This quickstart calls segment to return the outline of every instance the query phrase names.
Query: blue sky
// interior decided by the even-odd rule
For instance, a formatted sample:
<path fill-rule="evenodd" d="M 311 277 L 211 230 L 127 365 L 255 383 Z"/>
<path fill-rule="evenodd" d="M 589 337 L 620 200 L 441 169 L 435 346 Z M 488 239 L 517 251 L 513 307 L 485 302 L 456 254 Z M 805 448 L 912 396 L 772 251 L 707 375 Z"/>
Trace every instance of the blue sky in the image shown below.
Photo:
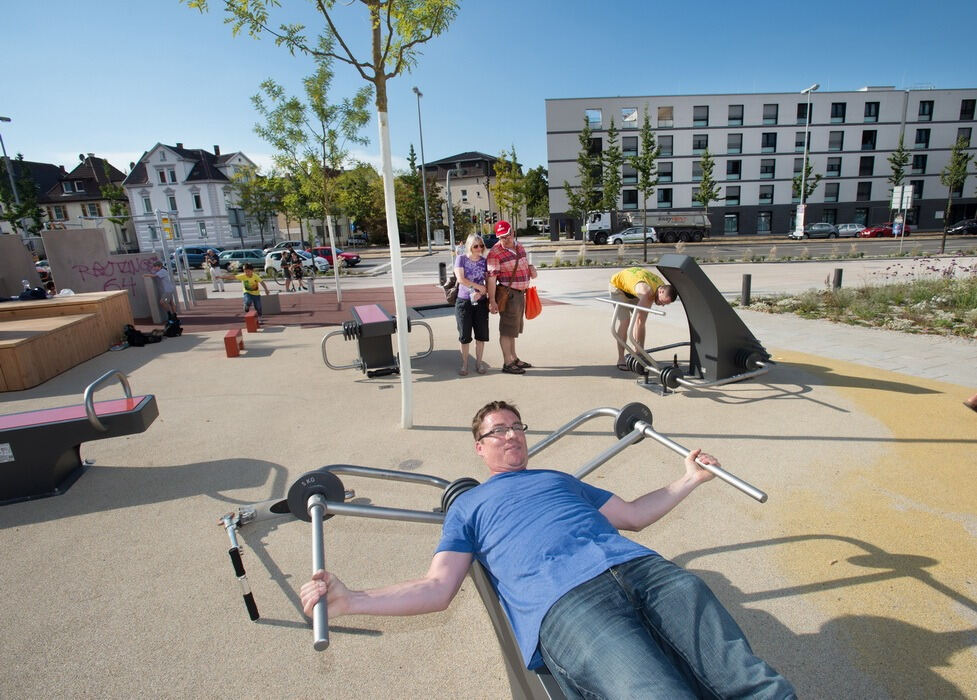
<path fill-rule="evenodd" d="M 421 88 L 425 156 L 431 161 L 472 149 L 494 155 L 514 145 L 524 166 L 546 165 L 545 98 L 594 96 L 794 91 L 818 81 L 823 90 L 852 90 L 868 85 L 957 88 L 977 86 L 977 56 L 971 36 L 977 23 L 977 1 L 945 0 L 931 4 L 905 0 L 825 0 L 816 4 L 758 0 L 666 4 L 652 0 L 463 0 L 457 18 L 447 33 L 425 46 L 417 68 L 389 84 L 391 141 L 396 167 L 403 167 L 410 144 L 420 153 L 414 84 Z M 249 100 L 262 80 L 270 76 L 297 93 L 301 78 L 311 71 L 311 62 L 265 40 L 232 36 L 216 1 L 204 16 L 173 0 L 37 0 L 4 3 L 0 114 L 14 120 L 0 125 L 9 156 L 21 151 L 26 159 L 75 166 L 79 153 L 95 152 L 123 170 L 156 142 L 208 149 L 219 143 L 223 152 L 241 150 L 261 164 L 270 164 L 271 149 L 252 132 L 257 117 Z M 357 3 L 337 3 L 336 13 L 362 56 L 369 36 Z M 338 100 L 364 84 L 352 68 L 337 63 L 332 95 Z M 308 0 L 283 0 L 282 22 L 317 22 Z M 371 143 L 353 155 L 374 164 L 380 159 L 375 119 L 364 131 Z"/>

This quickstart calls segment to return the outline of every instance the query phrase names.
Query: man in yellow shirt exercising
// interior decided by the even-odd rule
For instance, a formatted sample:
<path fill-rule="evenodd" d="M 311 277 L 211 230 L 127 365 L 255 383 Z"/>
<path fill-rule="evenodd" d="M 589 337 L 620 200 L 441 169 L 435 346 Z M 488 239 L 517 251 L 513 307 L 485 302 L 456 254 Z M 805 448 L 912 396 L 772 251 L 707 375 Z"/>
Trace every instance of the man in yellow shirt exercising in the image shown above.
<path fill-rule="evenodd" d="M 662 279 L 644 268 L 632 267 L 620 271 L 611 278 L 609 285 L 609 295 L 612 300 L 644 307 L 655 305 L 665 306 L 675 301 L 677 294 L 675 287 L 664 283 Z M 614 305 L 615 333 L 618 339 L 617 346 L 617 369 L 624 371 L 629 371 L 624 361 L 626 336 L 631 318 L 632 309 L 621 305 Z M 637 346 L 644 348 L 646 328 L 647 312 L 638 311 L 634 326 L 633 339 Z"/>

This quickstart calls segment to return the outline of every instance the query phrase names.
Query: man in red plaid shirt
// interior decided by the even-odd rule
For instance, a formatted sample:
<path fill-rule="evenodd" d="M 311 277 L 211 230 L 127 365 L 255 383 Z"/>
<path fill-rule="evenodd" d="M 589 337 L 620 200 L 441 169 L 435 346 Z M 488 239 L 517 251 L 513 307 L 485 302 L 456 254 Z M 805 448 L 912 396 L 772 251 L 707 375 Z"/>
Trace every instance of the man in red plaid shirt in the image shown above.
<path fill-rule="evenodd" d="M 525 302 L 525 290 L 537 275 L 535 267 L 528 263 L 525 250 L 515 239 L 511 225 L 506 221 L 499 221 L 494 228 L 498 241 L 487 254 L 487 287 L 490 313 L 499 315 L 500 344 L 503 355 L 503 372 L 513 374 L 524 374 L 532 365 L 519 359 L 515 347 L 515 341 L 523 329 Z"/>

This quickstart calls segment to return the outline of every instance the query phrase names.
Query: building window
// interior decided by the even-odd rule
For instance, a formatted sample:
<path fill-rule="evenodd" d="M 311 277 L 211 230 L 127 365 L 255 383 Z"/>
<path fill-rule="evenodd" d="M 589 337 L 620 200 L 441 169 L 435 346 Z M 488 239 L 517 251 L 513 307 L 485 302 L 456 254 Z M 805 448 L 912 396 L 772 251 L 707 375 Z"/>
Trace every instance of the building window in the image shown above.
<path fill-rule="evenodd" d="M 930 128 L 921 128 L 916 130 L 916 132 L 914 148 L 919 149 L 928 149 L 930 140 Z"/>
<path fill-rule="evenodd" d="M 626 136 L 622 138 L 622 156 L 638 156 L 638 136 Z"/>
<path fill-rule="evenodd" d="M 176 197 L 173 195 L 169 195 L 168 198 L 169 211 L 173 212 L 177 212 L 178 210 Z"/>
<path fill-rule="evenodd" d="M 622 184 L 636 184 L 638 180 L 637 172 L 633 165 L 626 163 L 622 165 Z"/>
<path fill-rule="evenodd" d="M 158 239 L 157 231 L 155 226 L 149 224 L 148 228 L 150 236 L 150 240 L 154 241 Z"/>
<path fill-rule="evenodd" d="M 621 121 L 622 129 L 634 129 L 638 128 L 638 111 L 636 107 L 621 108 Z"/>
<path fill-rule="evenodd" d="M 740 180 L 741 176 L 742 160 L 728 160 L 726 166 L 726 180 Z"/>
<path fill-rule="evenodd" d="M 863 225 L 867 225 L 868 217 L 868 208 L 855 208 L 854 223 L 862 224 Z"/>
<path fill-rule="evenodd" d="M 707 105 L 693 106 L 693 126 L 708 126 L 709 120 L 709 108 Z"/>
<path fill-rule="evenodd" d="M 102 214 L 100 204 L 96 202 L 97 203 L 88 203 L 84 205 L 83 209 L 88 217 L 101 217 Z"/>
<path fill-rule="evenodd" d="M 62 221 L 67 219 L 67 211 L 65 206 L 61 205 L 55 205 L 48 209 L 53 209 L 53 213 L 49 213 L 50 218 L 58 221 Z"/>
<path fill-rule="evenodd" d="M 879 102 L 866 102 L 864 109 L 864 122 L 877 122 L 879 114 Z"/>
<path fill-rule="evenodd" d="M 842 160 L 841 157 L 830 157 L 827 159 L 826 172 L 826 177 L 840 177 L 841 171 L 841 164 Z"/>
<path fill-rule="evenodd" d="M 871 177 L 874 173 L 874 156 L 861 156 L 859 163 L 859 177 Z"/>
<path fill-rule="evenodd" d="M 673 156 L 673 137 L 669 135 L 670 136 L 659 136 L 658 143 L 661 150 L 660 156 Z"/>
<path fill-rule="evenodd" d="M 700 160 L 693 160 L 692 163 L 692 178 L 691 178 L 693 182 L 702 180 L 703 174 L 702 166 Z"/>
<path fill-rule="evenodd" d="M 673 162 L 661 162 L 658 167 L 659 182 L 672 182 L 673 176 Z"/>
<path fill-rule="evenodd" d="M 912 172 L 921 174 L 926 172 L 927 158 L 927 154 L 917 154 L 912 156 Z"/>
<path fill-rule="evenodd" d="M 590 139 L 589 152 L 590 155 L 598 155 L 602 153 L 602 137 L 593 137 Z"/>
<path fill-rule="evenodd" d="M 728 206 L 738 206 L 740 203 L 740 186 L 727 186 L 726 191 L 725 204 Z"/>
<path fill-rule="evenodd" d="M 862 135 L 861 150 L 875 150 L 876 144 L 877 130 L 863 130 Z"/>
<path fill-rule="evenodd" d="M 778 104 L 763 104 L 763 124 L 767 125 L 774 124 L 774 125 L 778 123 L 778 114 L 779 108 Z"/>
<path fill-rule="evenodd" d="M 957 133 L 957 141 L 963 141 L 963 145 L 965 148 L 969 148 L 972 135 L 972 130 L 969 126 L 964 128 L 958 128 Z"/>
<path fill-rule="evenodd" d="M 775 175 L 775 159 L 761 159 L 760 164 L 760 179 L 773 179 Z"/>
<path fill-rule="evenodd" d="M 760 211 L 757 215 L 757 233 L 770 233 L 772 229 L 772 211 Z"/>
<path fill-rule="evenodd" d="M 64 194 L 72 194 L 74 191 L 74 187 L 72 181 L 64 181 L 60 184 L 62 185 L 62 190 Z"/>
<path fill-rule="evenodd" d="M 634 189 L 627 189 L 622 191 L 623 210 L 636 210 L 638 207 L 638 191 Z"/>
<path fill-rule="evenodd" d="M 977 100 L 973 99 L 964 99 L 961 101 L 960 116 L 960 120 L 974 120 L 975 114 L 975 106 L 977 106 Z"/>
<path fill-rule="evenodd" d="M 806 102 L 798 103 L 796 113 L 797 113 L 796 122 L 798 124 L 804 124 L 806 119 L 807 123 L 811 124 L 811 114 L 813 111 L 813 106 Z"/>
<path fill-rule="evenodd" d="M 918 117 L 918 121 L 932 121 L 934 102 L 932 101 L 921 101 L 919 105 Z"/>
<path fill-rule="evenodd" d="M 795 158 L 793 162 L 793 175 L 800 175 L 803 167 L 803 158 Z"/>
<path fill-rule="evenodd" d="M 831 123 L 844 123 L 846 115 L 846 103 L 842 102 L 836 102 L 831 104 L 831 111 L 830 116 Z"/>
<path fill-rule="evenodd" d="M 657 204 L 658 208 L 672 208 L 672 188 L 659 188 L 657 191 L 658 195 Z"/>
<path fill-rule="evenodd" d="M 844 131 L 829 131 L 828 150 L 831 151 L 842 151 L 844 146 Z"/>
<path fill-rule="evenodd" d="M 758 204 L 772 204 L 774 196 L 774 185 L 759 185 L 759 195 Z"/>
<path fill-rule="evenodd" d="M 467 189 L 461 189 L 460 192 L 461 201 L 463 202 L 467 202 L 468 200 L 468 196 Z"/>
<path fill-rule="evenodd" d="M 950 191 L 949 196 L 954 199 L 958 198 L 962 198 L 963 194 L 963 183 L 957 183 Z"/>
<path fill-rule="evenodd" d="M 175 239 L 181 239 L 182 235 L 180 226 L 179 222 L 173 221 L 172 223 L 173 235 Z M 249 224 L 250 227 L 250 221 Z"/>
<path fill-rule="evenodd" d="M 824 202 L 837 202 L 839 196 L 840 182 L 825 183 L 824 198 Z"/>
<path fill-rule="evenodd" d="M 924 180 L 914 180 L 910 182 L 913 192 L 913 199 L 918 200 L 922 199 L 923 195 L 923 190 Z"/>
<path fill-rule="evenodd" d="M 692 207 L 696 208 L 697 207 L 702 207 L 703 205 L 700 201 L 696 201 L 699 195 L 700 189 L 699 187 L 693 187 L 692 190 Z"/>
<path fill-rule="evenodd" d="M 739 231 L 739 213 L 728 213 L 724 215 L 724 234 L 737 234 Z"/>
<path fill-rule="evenodd" d="M 728 110 L 728 126 L 739 126 L 743 124 L 744 105 L 741 104 L 737 105 L 729 105 Z"/>
<path fill-rule="evenodd" d="M 202 210 L 202 202 L 200 194 L 196 192 L 192 194 L 193 205 L 195 210 Z"/>
<path fill-rule="evenodd" d="M 602 120 L 602 109 L 585 109 L 585 116 L 588 126 L 592 129 L 597 129 L 601 128 Z"/>
<path fill-rule="evenodd" d="M 198 224 L 199 234 L 200 238 L 207 238 L 208 234 L 207 233 L 207 227 L 205 222 L 201 221 Z"/>
<path fill-rule="evenodd" d="M 727 153 L 732 154 L 738 154 L 742 152 L 742 133 L 730 133 L 727 137 Z"/>
<path fill-rule="evenodd" d="M 871 201 L 871 189 L 872 183 L 869 181 L 857 182 L 856 201 Z"/>
<path fill-rule="evenodd" d="M 803 152 L 805 149 L 805 132 L 799 131 L 795 133 L 795 152 Z M 807 138 L 808 144 L 807 142 L 808 149 L 810 146 L 810 133 L 809 132 Z"/>
<path fill-rule="evenodd" d="M 176 173 L 174 169 L 170 169 L 168 170 L 169 178 L 169 182 L 172 183 L 176 183 L 177 181 L 176 177 Z"/>
<path fill-rule="evenodd" d="M 673 125 L 673 106 L 660 106 L 657 108 L 658 122 L 658 128 L 671 128 Z"/>
<path fill-rule="evenodd" d="M 165 170 L 158 170 L 157 172 L 159 185 L 160 184 L 166 184 L 166 174 Z"/>
<path fill-rule="evenodd" d="M 830 209 L 825 209 L 822 213 L 821 221 L 826 223 L 833 224 L 837 224 L 837 209 L 832 208 Z"/>
<path fill-rule="evenodd" d="M 146 213 L 153 213 L 153 211 L 150 197 L 144 196 L 142 199 L 145 214 Z"/>
<path fill-rule="evenodd" d="M 693 154 L 700 154 L 708 148 L 708 134 L 693 134 L 692 141 L 692 146 Z"/>
<path fill-rule="evenodd" d="M 775 152 L 777 143 L 777 134 L 774 132 L 765 132 L 761 134 L 761 151 L 765 153 Z"/>

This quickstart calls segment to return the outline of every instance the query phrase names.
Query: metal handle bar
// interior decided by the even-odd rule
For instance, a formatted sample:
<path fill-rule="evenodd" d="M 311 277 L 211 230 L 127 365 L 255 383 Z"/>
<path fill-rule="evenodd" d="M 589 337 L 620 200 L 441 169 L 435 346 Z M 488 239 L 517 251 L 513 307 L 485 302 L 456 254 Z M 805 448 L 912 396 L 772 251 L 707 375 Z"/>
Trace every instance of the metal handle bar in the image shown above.
<path fill-rule="evenodd" d="M 588 421 L 600 416 L 608 416 L 616 419 L 620 413 L 619 409 L 608 407 L 601 407 L 586 412 L 557 429 L 538 443 L 529 448 L 528 455 L 531 457 L 548 447 L 577 427 Z"/>
<path fill-rule="evenodd" d="M 340 330 L 328 333 L 323 338 L 320 345 L 322 357 L 325 364 L 331 369 L 338 370 L 350 368 L 354 368 L 358 369 L 362 367 L 362 362 L 358 359 L 351 364 L 343 365 L 333 365 L 328 359 L 326 349 L 326 343 L 329 338 L 336 335 L 343 335 L 344 331 Z"/>
<path fill-rule="evenodd" d="M 676 380 L 680 385 L 691 388 L 702 388 L 719 386 L 748 379 L 768 373 L 770 368 L 766 366 L 764 366 L 757 369 L 721 379 L 709 381 L 691 381 L 683 377 L 677 377 Z"/>
<path fill-rule="evenodd" d="M 323 519 L 325 514 L 327 500 L 320 494 L 316 494 L 308 498 L 308 512 L 311 518 L 312 532 L 312 569 L 314 573 L 320 570 L 325 570 L 324 543 L 323 538 Z M 321 598 L 314 604 L 312 616 L 313 620 L 314 650 L 322 651 L 329 647 L 328 613 L 327 599 Z"/>
<path fill-rule="evenodd" d="M 107 427 L 98 419 L 94 406 L 94 392 L 103 384 L 113 378 L 118 378 L 122 384 L 126 397 L 132 399 L 132 393 L 126 375 L 119 370 L 114 369 L 107 372 L 89 384 L 84 393 L 84 403 L 87 417 L 91 425 L 97 430 L 101 432 L 107 432 Z"/>
<path fill-rule="evenodd" d="M 428 330 L 429 336 L 429 346 L 428 350 L 413 357 L 416 359 L 422 359 L 432 354 L 434 347 L 434 335 L 431 326 L 425 322 L 408 319 L 408 331 L 409 333 L 412 325 L 424 326 Z"/>
<path fill-rule="evenodd" d="M 251 620 L 254 621 L 260 618 L 247 578 L 242 558 L 242 550 L 236 536 L 237 524 L 233 515 L 229 513 L 221 517 L 220 521 L 229 537 L 230 543 L 229 555 L 237 578 L 241 586 L 243 598 Z"/>
<path fill-rule="evenodd" d="M 362 476 L 368 478 L 375 478 L 425 484 L 440 488 L 446 488 L 451 482 L 442 478 L 430 475 L 418 473 L 409 473 L 392 470 L 354 465 L 330 465 L 322 468 L 336 474 L 345 474 Z"/>
<path fill-rule="evenodd" d="M 611 320 L 611 333 L 617 343 L 624 348 L 624 350 L 640 358 L 648 365 L 657 370 L 661 369 L 654 359 L 637 343 L 633 337 L 633 329 L 637 319 L 637 314 L 631 314 L 630 321 L 626 333 L 624 342 L 620 339 L 615 331 L 616 313 Z M 636 305 L 607 298 L 598 298 L 597 300 L 602 302 L 650 313 L 661 316 L 666 316 L 665 312 L 649 307 L 643 307 Z M 628 343 L 629 340 L 633 342 L 634 348 L 630 347 Z"/>

